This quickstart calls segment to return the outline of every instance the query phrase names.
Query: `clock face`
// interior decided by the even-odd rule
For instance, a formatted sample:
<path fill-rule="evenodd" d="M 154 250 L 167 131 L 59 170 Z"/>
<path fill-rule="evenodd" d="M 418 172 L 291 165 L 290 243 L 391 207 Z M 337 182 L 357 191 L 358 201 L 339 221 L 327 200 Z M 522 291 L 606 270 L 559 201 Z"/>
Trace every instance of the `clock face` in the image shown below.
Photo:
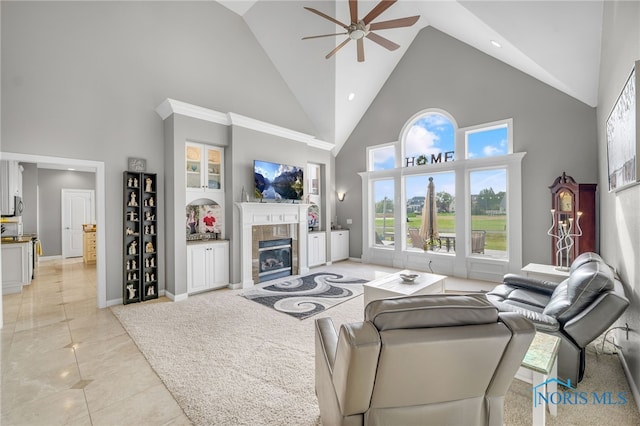
<path fill-rule="evenodd" d="M 573 206 L 572 207 L 573 198 L 569 192 L 562 192 L 559 196 L 559 210 L 562 211 L 571 211 Z"/>

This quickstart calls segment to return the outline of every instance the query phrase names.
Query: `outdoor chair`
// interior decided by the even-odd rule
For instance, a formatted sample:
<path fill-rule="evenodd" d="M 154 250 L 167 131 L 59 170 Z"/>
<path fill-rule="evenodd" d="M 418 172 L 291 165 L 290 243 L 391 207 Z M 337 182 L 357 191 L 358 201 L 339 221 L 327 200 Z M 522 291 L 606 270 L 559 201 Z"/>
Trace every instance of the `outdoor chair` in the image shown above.
<path fill-rule="evenodd" d="M 484 254 L 485 246 L 486 235 L 486 231 L 482 230 L 472 230 L 471 233 L 472 253 L 480 253 Z"/>

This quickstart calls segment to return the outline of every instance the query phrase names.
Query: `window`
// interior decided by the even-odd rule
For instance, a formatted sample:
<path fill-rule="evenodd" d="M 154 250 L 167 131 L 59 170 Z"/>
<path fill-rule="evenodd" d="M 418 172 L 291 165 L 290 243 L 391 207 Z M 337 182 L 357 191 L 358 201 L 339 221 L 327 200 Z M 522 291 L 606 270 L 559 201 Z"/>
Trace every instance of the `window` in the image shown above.
<path fill-rule="evenodd" d="M 394 190 L 394 179 L 385 179 L 383 180 L 375 180 L 373 183 L 373 211 L 374 215 L 373 224 L 375 239 L 375 244 L 382 246 L 390 246 L 394 245 L 395 238 L 394 225 L 395 227 Z"/>
<path fill-rule="evenodd" d="M 482 255 L 499 259 L 507 259 L 507 191 L 507 176 L 506 169 L 492 169 L 494 170 L 471 171 L 469 175 L 470 187 L 470 202 L 471 214 L 470 218 L 471 232 L 471 247 L 470 254 L 475 255 Z"/>
<path fill-rule="evenodd" d="M 454 160 L 455 148 L 455 127 L 452 121 L 445 114 L 438 112 L 428 112 L 423 114 L 419 114 L 404 131 L 402 140 L 404 152 L 404 166 L 408 167 L 416 165 L 420 165 L 440 163 Z"/>
<path fill-rule="evenodd" d="M 368 171 L 360 173 L 363 179 L 363 195 L 368 201 L 369 239 L 363 248 L 363 261 L 422 269 L 426 258 L 437 269 L 462 276 L 490 280 L 500 280 L 505 272 L 520 268 L 522 260 L 521 234 L 522 228 L 521 164 L 525 153 L 513 153 L 512 119 L 504 120 L 458 129 L 454 118 L 443 110 L 431 109 L 420 112 L 407 121 L 401 132 L 400 141 L 367 148 Z M 432 215 L 426 208 L 430 181 L 434 184 Z M 394 205 L 394 200 L 402 200 L 402 205 Z"/>
<path fill-rule="evenodd" d="M 391 144 L 386 144 L 381 146 L 373 147 L 368 149 L 368 171 L 390 170 L 395 168 L 395 143 Z"/>
<path fill-rule="evenodd" d="M 422 174 L 409 176 L 405 178 L 404 192 L 406 197 L 406 219 L 407 249 L 422 249 L 453 254 L 455 250 L 455 173 L 451 172 L 442 173 Z M 432 178 L 433 188 L 433 194 L 429 190 L 429 178 Z M 433 197 L 431 205 L 435 204 L 435 210 L 429 208 L 429 197 Z"/>
<path fill-rule="evenodd" d="M 466 131 L 466 158 L 471 159 L 475 159 L 508 154 L 513 152 L 509 142 L 508 127 L 506 123 L 494 126 L 482 127 L 472 130 Z"/>

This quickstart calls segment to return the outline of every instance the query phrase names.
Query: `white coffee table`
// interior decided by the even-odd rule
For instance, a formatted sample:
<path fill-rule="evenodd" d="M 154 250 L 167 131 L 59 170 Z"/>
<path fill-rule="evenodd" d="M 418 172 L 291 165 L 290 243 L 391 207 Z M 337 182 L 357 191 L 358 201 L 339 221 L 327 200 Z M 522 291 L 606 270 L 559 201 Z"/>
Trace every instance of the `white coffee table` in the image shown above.
<path fill-rule="evenodd" d="M 444 293 L 446 276 L 441 275 L 404 270 L 387 275 L 364 284 L 364 306 L 374 300 L 379 300 L 392 297 L 429 294 Z M 400 274 L 412 274 L 420 274 L 413 283 L 406 283 L 400 278 Z"/>

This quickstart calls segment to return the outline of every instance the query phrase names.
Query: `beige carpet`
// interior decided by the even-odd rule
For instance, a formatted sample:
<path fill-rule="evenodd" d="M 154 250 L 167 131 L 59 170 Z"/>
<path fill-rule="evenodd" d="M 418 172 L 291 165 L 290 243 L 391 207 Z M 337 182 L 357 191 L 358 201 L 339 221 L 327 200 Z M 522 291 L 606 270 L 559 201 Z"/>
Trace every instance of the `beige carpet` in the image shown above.
<path fill-rule="evenodd" d="M 240 290 L 219 290 L 188 298 L 185 302 L 174 303 L 162 298 L 154 303 L 133 304 L 111 308 L 190 419 L 197 425 L 316 425 L 320 422 L 314 388 L 314 319 L 328 315 L 338 324 L 362 319 L 363 295 L 356 297 L 314 317 L 302 321 L 240 297 Z M 627 392 L 629 401 L 626 405 L 606 406 L 597 405 L 559 406 L 557 418 L 548 418 L 548 425 L 639 425 L 640 418 L 616 355 L 595 355 L 592 346 L 588 354 L 586 377 L 580 384 L 579 391 L 592 392 Z M 515 379 L 506 399 L 505 420 L 506 425 L 531 425 L 531 385 Z"/>

